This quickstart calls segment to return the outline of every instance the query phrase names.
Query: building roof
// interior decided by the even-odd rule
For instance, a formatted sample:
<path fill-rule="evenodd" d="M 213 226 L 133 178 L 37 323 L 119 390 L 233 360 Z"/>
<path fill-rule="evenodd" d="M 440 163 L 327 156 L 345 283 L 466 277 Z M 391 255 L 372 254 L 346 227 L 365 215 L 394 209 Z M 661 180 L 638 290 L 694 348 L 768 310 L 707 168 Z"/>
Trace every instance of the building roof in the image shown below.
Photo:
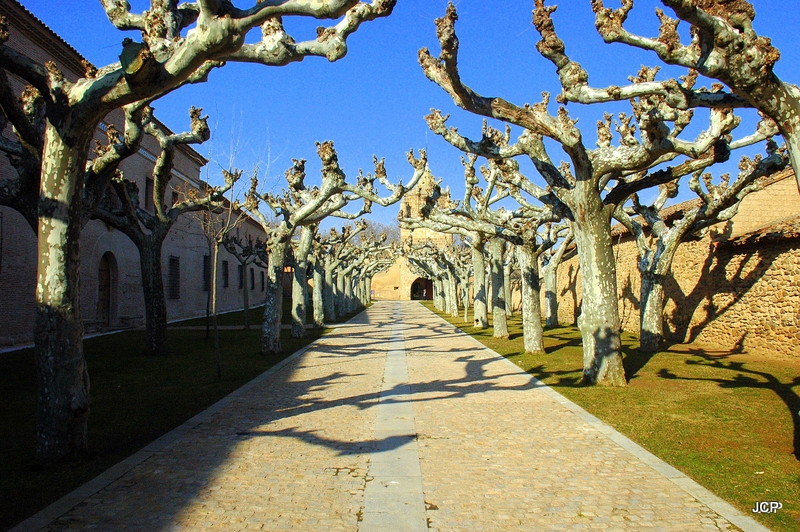
<path fill-rule="evenodd" d="M 766 226 L 734 238 L 719 242 L 726 246 L 740 246 L 788 240 L 800 239 L 800 215 L 773 222 Z"/>

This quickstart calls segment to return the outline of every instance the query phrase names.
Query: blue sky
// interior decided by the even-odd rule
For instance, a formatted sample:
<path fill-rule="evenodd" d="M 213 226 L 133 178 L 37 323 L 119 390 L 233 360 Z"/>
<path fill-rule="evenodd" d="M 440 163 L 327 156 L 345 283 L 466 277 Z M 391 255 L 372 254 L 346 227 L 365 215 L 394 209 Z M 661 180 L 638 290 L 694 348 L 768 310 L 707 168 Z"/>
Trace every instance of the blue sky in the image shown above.
<path fill-rule="evenodd" d="M 408 181 L 413 171 L 404 156 L 409 149 L 428 148 L 430 170 L 452 188 L 455 198 L 463 194 L 463 174 L 459 152 L 428 131 L 423 117 L 433 107 L 452 115 L 449 123 L 470 137 L 479 138 L 482 119 L 456 108 L 448 96 L 423 75 L 417 61 L 417 49 L 427 46 L 438 56 L 433 19 L 444 14 L 446 0 L 399 0 L 392 16 L 363 25 L 348 41 L 349 55 L 334 64 L 317 57 L 284 67 L 230 64 L 212 73 L 208 83 L 181 89 L 154 104 L 157 116 L 176 132 L 189 128 L 188 108 L 193 105 L 203 108 L 213 129 L 212 139 L 197 150 L 212 160 L 203 178 L 217 183 L 220 168 L 232 165 L 247 170 L 259 164 L 266 189 L 280 189 L 284 184 L 282 174 L 294 158 L 306 158 L 309 183 L 318 181 L 320 165 L 315 150 L 315 141 L 334 140 L 344 171 L 354 179 L 360 167 L 371 172 L 373 154 L 385 158 L 390 179 Z M 457 30 L 461 44 L 460 69 L 464 81 L 484 96 L 499 96 L 518 104 L 539 102 L 542 91 L 559 92 L 555 68 L 534 49 L 539 36 L 531 24 L 532 1 L 498 1 L 457 0 L 459 19 Z M 592 85 L 623 84 L 642 64 L 657 65 L 655 56 L 620 45 L 605 45 L 595 32 L 589 0 L 562 0 L 554 17 L 558 33 L 566 43 L 568 53 L 588 70 Z M 98 67 L 116 62 L 123 37 L 139 38 L 136 33 L 116 30 L 108 21 L 98 0 L 21 0 L 24 5 Z M 800 3 L 756 0 L 756 30 L 772 39 L 783 55 L 775 71 L 786 81 L 797 82 L 800 54 L 793 31 L 800 21 Z M 653 10 L 659 2 L 638 0 L 627 27 L 650 36 L 657 35 L 658 22 Z M 570 114 L 578 119 L 588 146 L 594 145 L 595 123 L 607 107 L 569 105 Z M 318 20 L 284 20 L 287 29 L 298 41 L 313 38 Z M 375 206 L 373 218 L 383 223 L 394 223 L 398 206 L 385 209 Z M 149 1 L 129 0 L 135 12 L 148 8 Z M 754 123 L 754 114 L 750 112 L 740 130 Z M 234 0 L 235 6 L 248 7 L 254 0 Z M 606 0 L 607 5 L 616 7 L 615 0 Z M 625 105 L 610 110 L 627 110 Z"/>

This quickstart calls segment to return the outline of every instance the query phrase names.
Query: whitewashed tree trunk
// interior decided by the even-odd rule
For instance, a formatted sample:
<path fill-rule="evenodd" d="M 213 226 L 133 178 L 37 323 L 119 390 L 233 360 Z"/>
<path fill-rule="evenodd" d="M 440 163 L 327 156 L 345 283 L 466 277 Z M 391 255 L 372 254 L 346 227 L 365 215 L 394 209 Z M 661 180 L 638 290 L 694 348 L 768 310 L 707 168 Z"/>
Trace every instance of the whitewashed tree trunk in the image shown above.
<path fill-rule="evenodd" d="M 488 320 L 486 296 L 485 271 L 484 244 L 482 244 L 472 246 L 472 257 L 474 277 L 473 311 L 474 319 L 474 327 L 480 329 L 484 329 L 488 328 Z"/>
<path fill-rule="evenodd" d="M 464 311 L 464 322 L 469 324 L 469 318 L 470 298 L 469 291 L 470 293 L 469 273 L 467 272 L 459 279 L 459 287 L 461 291 L 461 296 L 462 304 Z"/>
<path fill-rule="evenodd" d="M 499 238 L 491 238 L 487 243 L 486 247 L 489 257 L 489 263 L 491 278 L 491 298 L 493 310 L 493 337 L 498 338 L 508 338 L 509 334 L 507 325 L 506 306 L 503 278 L 503 247 L 504 241 Z"/>
<path fill-rule="evenodd" d="M 538 254 L 528 245 L 522 245 L 516 247 L 516 253 L 519 265 L 521 277 L 523 334 L 525 353 L 540 354 L 544 353 L 543 331 L 541 317 L 540 290 L 540 281 L 538 267 Z"/>

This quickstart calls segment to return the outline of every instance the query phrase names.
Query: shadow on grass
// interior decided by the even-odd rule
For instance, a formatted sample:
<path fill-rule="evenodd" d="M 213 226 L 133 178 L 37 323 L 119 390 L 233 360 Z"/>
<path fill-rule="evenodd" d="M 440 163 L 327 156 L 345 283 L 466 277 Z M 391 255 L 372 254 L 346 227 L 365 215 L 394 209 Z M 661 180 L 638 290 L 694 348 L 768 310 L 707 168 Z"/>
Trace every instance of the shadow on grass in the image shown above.
<path fill-rule="evenodd" d="M 686 359 L 684 363 L 688 366 L 698 366 L 720 370 L 730 373 L 731 377 L 690 377 L 680 376 L 666 368 L 659 370 L 657 374 L 663 379 L 709 382 L 717 383 L 720 388 L 727 389 L 739 389 L 768 390 L 775 394 L 784 404 L 788 410 L 792 420 L 793 428 L 793 454 L 796 460 L 800 461 L 800 421 L 798 417 L 800 413 L 800 396 L 792 389 L 800 385 L 800 375 L 788 382 L 783 382 L 773 374 L 748 367 L 746 362 L 734 360 L 728 360 L 733 354 L 715 355 L 709 354 L 706 350 L 698 348 L 688 348 L 686 352 L 701 360 Z"/>

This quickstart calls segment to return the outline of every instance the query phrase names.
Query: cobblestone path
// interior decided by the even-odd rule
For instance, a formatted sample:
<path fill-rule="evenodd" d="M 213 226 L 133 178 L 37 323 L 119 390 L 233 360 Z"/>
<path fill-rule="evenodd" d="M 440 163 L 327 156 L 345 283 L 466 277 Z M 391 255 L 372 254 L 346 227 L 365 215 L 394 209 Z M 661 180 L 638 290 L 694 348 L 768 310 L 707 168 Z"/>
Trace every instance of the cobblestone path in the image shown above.
<path fill-rule="evenodd" d="M 732 523 L 748 531 L 765 529 L 514 366 L 436 317 L 416 302 L 379 302 L 275 371 L 260 378 L 75 493 L 19 526 L 17 530 L 128 530 L 147 531 L 200 530 L 403 531 L 566 530 L 736 530 Z"/>

